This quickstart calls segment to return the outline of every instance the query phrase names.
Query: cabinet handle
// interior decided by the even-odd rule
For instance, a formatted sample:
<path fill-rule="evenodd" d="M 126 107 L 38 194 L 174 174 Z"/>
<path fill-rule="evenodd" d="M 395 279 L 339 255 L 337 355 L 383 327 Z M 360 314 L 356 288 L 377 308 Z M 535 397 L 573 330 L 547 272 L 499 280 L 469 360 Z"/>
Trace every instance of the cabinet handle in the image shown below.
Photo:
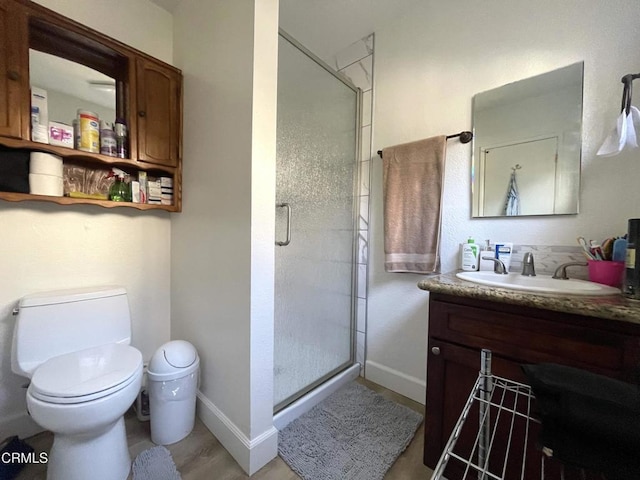
<path fill-rule="evenodd" d="M 140 117 L 144 117 L 146 116 L 146 112 L 144 111 L 139 111 L 138 114 Z"/>
<path fill-rule="evenodd" d="M 17 71 L 13 70 L 9 70 L 7 74 L 8 78 L 13 81 L 17 81 L 20 79 L 20 75 Z"/>
<path fill-rule="evenodd" d="M 439 355 L 440 353 L 440 348 L 438 347 L 432 347 L 431 352 L 435 355 Z"/>

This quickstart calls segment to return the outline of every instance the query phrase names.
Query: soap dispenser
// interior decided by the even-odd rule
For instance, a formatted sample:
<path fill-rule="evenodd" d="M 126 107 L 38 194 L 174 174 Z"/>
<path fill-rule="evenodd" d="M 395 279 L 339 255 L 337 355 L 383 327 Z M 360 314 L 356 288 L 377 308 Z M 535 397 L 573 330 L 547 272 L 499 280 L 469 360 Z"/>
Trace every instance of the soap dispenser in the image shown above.
<path fill-rule="evenodd" d="M 107 178 L 116 177 L 114 182 L 109 189 L 109 198 L 111 201 L 122 202 L 131 202 L 131 193 L 128 185 L 125 181 L 125 172 L 117 168 L 113 168 Z"/>
<path fill-rule="evenodd" d="M 491 248 L 489 239 L 486 239 L 486 244 L 480 254 L 480 268 L 479 266 L 480 271 L 494 271 L 495 262 L 491 260 L 485 259 L 486 257 L 495 258 L 495 251 Z"/>
<path fill-rule="evenodd" d="M 480 250 L 480 246 L 474 243 L 474 239 L 472 237 L 468 237 L 467 243 L 461 245 L 461 264 L 462 270 L 469 271 L 477 271 L 479 266 Z"/>

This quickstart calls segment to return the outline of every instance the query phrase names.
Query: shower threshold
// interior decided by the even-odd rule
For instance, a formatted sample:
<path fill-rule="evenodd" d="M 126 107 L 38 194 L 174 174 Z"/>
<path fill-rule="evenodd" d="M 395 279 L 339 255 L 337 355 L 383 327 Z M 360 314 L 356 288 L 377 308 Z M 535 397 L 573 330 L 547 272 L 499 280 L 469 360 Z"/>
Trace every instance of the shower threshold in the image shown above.
<path fill-rule="evenodd" d="M 274 415 L 273 420 L 274 425 L 278 430 L 282 429 L 292 421 L 302 415 L 343 386 L 357 378 L 360 372 L 360 363 L 355 363 L 309 392 Z"/>

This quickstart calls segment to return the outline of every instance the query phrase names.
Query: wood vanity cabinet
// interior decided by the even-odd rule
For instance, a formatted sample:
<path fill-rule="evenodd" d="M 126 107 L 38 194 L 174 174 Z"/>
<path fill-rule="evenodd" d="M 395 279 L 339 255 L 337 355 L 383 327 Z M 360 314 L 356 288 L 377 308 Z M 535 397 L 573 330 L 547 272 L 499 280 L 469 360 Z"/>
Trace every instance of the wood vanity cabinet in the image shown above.
<path fill-rule="evenodd" d="M 107 170 L 116 166 L 135 177 L 142 170 L 155 177 L 168 176 L 173 179 L 173 205 L 157 205 L 4 192 L 0 192 L 0 199 L 12 201 L 35 200 L 67 204 L 85 203 L 109 207 L 131 207 L 143 210 L 158 209 L 176 212 L 181 211 L 182 133 L 182 74 L 180 70 L 95 31 L 29 0 L 0 0 L 0 145 L 5 147 L 48 152 L 63 157 L 63 162 Z M 125 119 L 128 128 L 129 158 L 124 159 L 31 141 L 30 106 L 29 48 L 83 65 L 114 79 L 116 91 L 115 117 Z"/>
<path fill-rule="evenodd" d="M 431 468 L 435 466 L 458 419 L 478 375 L 480 367 L 480 352 L 483 347 L 492 351 L 492 374 L 525 383 L 526 379 L 521 370 L 521 364 L 549 362 L 580 368 L 596 373 L 635 383 L 640 359 L 640 326 L 632 323 L 551 311 L 431 292 L 429 304 L 429 326 L 424 453 L 424 463 Z M 533 462 L 525 478 L 540 478 L 539 463 Z M 496 445 L 506 444 L 506 432 L 497 431 Z M 469 449 L 474 439 L 461 437 L 457 444 Z M 447 471 L 449 480 L 463 477 L 462 472 Z M 466 420 L 475 426 L 479 425 L 477 415 Z M 505 478 L 521 478 L 508 473 Z M 529 451 L 535 453 L 535 445 L 530 445 Z"/>

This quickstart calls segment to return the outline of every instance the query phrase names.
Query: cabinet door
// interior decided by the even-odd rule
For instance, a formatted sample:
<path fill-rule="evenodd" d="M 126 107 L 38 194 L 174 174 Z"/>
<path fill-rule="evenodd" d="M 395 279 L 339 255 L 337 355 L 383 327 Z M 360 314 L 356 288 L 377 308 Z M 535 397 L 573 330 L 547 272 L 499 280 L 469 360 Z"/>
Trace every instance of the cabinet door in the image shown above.
<path fill-rule="evenodd" d="M 461 414 L 478 376 L 481 358 L 479 350 L 459 346 L 430 337 L 428 362 L 424 451 L 424 462 L 429 468 L 434 468 Z M 541 473 L 542 455 L 537 444 L 540 433 L 539 423 L 530 422 L 527 431 L 525 422 L 519 415 L 514 422 L 505 409 L 514 409 L 523 414 L 527 411 L 526 400 L 521 396 L 517 398 L 508 391 L 504 396 L 500 393 L 491 398 L 492 406 L 489 413 L 491 428 L 490 437 L 489 471 L 499 477 L 489 476 L 485 478 L 496 478 L 513 479 L 520 478 L 524 463 L 525 479 L 544 478 Z M 472 452 L 479 430 L 479 411 L 476 402 L 470 410 L 461 430 L 453 452 L 465 459 L 472 459 L 477 465 L 477 449 Z M 521 363 L 493 354 L 491 363 L 492 375 L 526 384 L 526 379 L 521 369 Z M 463 463 L 451 458 L 444 473 L 447 480 L 478 479 L 478 474 L 470 471 L 465 475 Z M 602 477 L 585 471 L 585 477 L 578 469 L 565 466 L 562 479 L 571 480 L 583 479 L 592 480 Z M 546 459 L 544 473 L 549 478 L 560 478 L 561 465 L 552 459 Z M 534 399 L 530 409 L 534 416 L 537 409 Z"/>
<path fill-rule="evenodd" d="M 181 123 L 181 91 L 182 77 L 178 72 L 164 65 L 145 59 L 137 59 L 137 138 L 138 160 L 156 164 L 174 167 L 178 165 L 180 153 Z"/>
<path fill-rule="evenodd" d="M 24 133 L 25 139 L 29 134 L 28 126 L 23 124 L 23 113 L 20 108 L 24 99 L 28 97 L 28 85 L 25 47 L 27 43 L 27 34 L 26 17 L 20 5 L 8 0 L 0 0 L 0 135 L 10 137 L 21 138 Z M 29 118 L 26 113 L 24 119 Z"/>

